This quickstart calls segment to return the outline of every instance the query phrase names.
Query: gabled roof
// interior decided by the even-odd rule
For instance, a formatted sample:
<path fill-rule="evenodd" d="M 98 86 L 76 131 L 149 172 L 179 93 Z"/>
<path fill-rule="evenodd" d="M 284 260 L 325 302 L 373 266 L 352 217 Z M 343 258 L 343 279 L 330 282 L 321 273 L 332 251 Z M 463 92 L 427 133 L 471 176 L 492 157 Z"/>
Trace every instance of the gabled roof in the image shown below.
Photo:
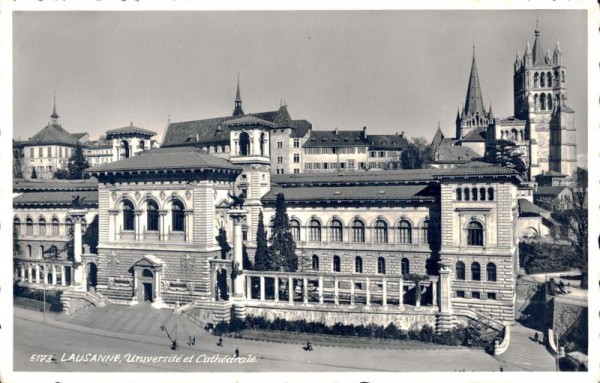
<path fill-rule="evenodd" d="M 76 146 L 80 143 L 78 139 L 74 136 L 68 132 L 59 125 L 53 124 L 49 124 L 36 134 L 25 143 L 24 146 L 51 145 Z"/>
<path fill-rule="evenodd" d="M 538 206 L 526 199 L 520 198 L 518 199 L 519 211 L 521 214 L 534 215 L 550 214 L 550 212 Z"/>
<path fill-rule="evenodd" d="M 402 135 L 395 134 L 393 135 L 368 135 L 367 140 L 370 150 L 402 150 L 406 148 L 409 143 L 407 139 Z"/>
<path fill-rule="evenodd" d="M 369 146 L 369 139 L 364 137 L 363 131 L 359 130 L 335 130 L 327 131 L 311 131 L 310 139 L 302 146 L 307 147 L 335 147 L 358 146 Z"/>
<path fill-rule="evenodd" d="M 475 129 L 474 129 L 461 139 L 460 138 L 460 142 L 485 142 L 486 140 L 486 128 L 484 127 L 479 127 Z"/>
<path fill-rule="evenodd" d="M 73 133 L 72 135 L 78 139 L 79 140 L 89 134 L 86 132 L 82 132 L 84 133 Z"/>
<path fill-rule="evenodd" d="M 148 170 L 146 171 L 161 170 L 186 170 L 217 169 L 237 171 L 242 169 L 222 158 L 211 155 L 205 151 L 194 147 L 173 147 L 167 148 L 152 149 L 138 154 L 132 157 L 118 161 L 99 165 L 85 171 L 90 174 L 96 174 L 120 172 Z"/>
<path fill-rule="evenodd" d="M 565 186 L 538 186 L 537 190 L 534 193 L 534 195 L 547 196 L 557 197 L 559 195 L 568 187 Z"/>
<path fill-rule="evenodd" d="M 38 191 L 92 191 L 98 189 L 98 180 L 94 178 L 81 180 L 59 180 L 55 179 L 49 180 L 38 180 L 16 179 L 13 180 L 13 191 L 17 192 Z"/>
<path fill-rule="evenodd" d="M 346 171 L 335 173 L 305 173 L 293 174 L 271 175 L 271 182 L 282 186 L 317 185 L 325 186 L 338 185 L 343 185 L 348 186 L 353 185 L 394 184 L 419 183 L 427 183 L 433 180 L 433 175 L 439 171 L 439 169 L 403 169 L 399 170 L 390 170 L 373 172 L 363 171 Z"/>
<path fill-rule="evenodd" d="M 436 151 L 434 157 L 436 163 L 442 164 L 446 163 L 453 164 L 467 163 L 480 156 L 469 147 L 442 145 Z"/>
<path fill-rule="evenodd" d="M 431 144 L 431 146 L 435 147 L 439 147 L 442 143 L 444 138 L 443 132 L 441 130 L 439 126 L 438 127 L 435 134 Z"/>
<path fill-rule="evenodd" d="M 305 137 L 308 132 L 312 129 L 312 125 L 309 121 L 305 120 L 292 120 L 291 123 L 291 127 L 293 128 L 292 132 L 290 136 L 292 138 L 301 138 Z"/>
<path fill-rule="evenodd" d="M 106 131 L 106 134 L 107 138 L 112 135 L 129 134 L 135 134 L 144 136 L 151 137 L 157 134 L 157 133 L 149 130 L 134 126 L 131 123 L 130 126 L 114 129 Z"/>
<path fill-rule="evenodd" d="M 453 168 L 439 170 L 434 176 L 434 178 L 454 178 L 480 176 L 489 176 L 496 177 L 500 176 L 507 177 L 519 177 L 518 173 L 513 169 L 492 164 L 477 161 L 473 161 Z"/>

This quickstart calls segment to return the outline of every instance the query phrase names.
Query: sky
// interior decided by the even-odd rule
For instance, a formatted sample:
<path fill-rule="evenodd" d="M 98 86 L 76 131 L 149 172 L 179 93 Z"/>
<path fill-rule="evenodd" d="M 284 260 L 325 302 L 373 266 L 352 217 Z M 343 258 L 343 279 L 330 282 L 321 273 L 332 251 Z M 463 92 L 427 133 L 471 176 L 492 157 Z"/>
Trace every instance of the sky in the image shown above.
<path fill-rule="evenodd" d="M 13 12 L 13 138 L 27 139 L 43 128 L 50 120 L 54 92 L 62 126 L 71 133 L 88 132 L 93 140 L 108 130 L 133 124 L 157 132 L 161 140 L 166 123 L 232 115 L 238 72 L 245 113 L 276 110 L 284 99 L 292 118 L 309 120 L 315 130 L 356 130 L 366 125 L 369 133 L 390 134 L 404 132 L 407 136 L 432 138 L 439 123 L 445 136 L 454 137 L 456 112 L 465 100 L 473 52 L 476 58 L 485 108 L 492 104 L 495 118 L 513 115 L 512 81 L 513 65 L 518 50 L 522 55 L 528 42 L 533 45 L 537 16 L 543 46 L 552 52 L 559 38 L 567 73 L 568 105 L 575 110 L 578 150 L 582 164 L 587 154 L 587 19 L 585 11 L 565 10 L 521 10 L 471 11 L 301 11 L 89 12 Z"/>

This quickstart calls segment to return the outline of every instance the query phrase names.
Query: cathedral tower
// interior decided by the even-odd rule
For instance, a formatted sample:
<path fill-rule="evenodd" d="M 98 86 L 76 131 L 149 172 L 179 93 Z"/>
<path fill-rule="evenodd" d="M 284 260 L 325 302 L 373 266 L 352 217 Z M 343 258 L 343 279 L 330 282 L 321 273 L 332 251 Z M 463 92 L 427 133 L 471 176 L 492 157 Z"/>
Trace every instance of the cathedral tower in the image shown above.
<path fill-rule="evenodd" d="M 521 58 L 518 53 L 514 66 L 514 113 L 516 118 L 527 121 L 526 138 L 530 140 L 531 166 L 531 178 L 546 171 L 554 171 L 571 176 L 577 167 L 576 139 L 574 120 L 574 111 L 567 106 L 566 69 L 562 62 L 562 52 L 558 40 L 551 58 L 549 50 L 544 51 L 539 29 L 536 24 L 535 38 L 532 50 L 527 42 L 525 53 Z"/>

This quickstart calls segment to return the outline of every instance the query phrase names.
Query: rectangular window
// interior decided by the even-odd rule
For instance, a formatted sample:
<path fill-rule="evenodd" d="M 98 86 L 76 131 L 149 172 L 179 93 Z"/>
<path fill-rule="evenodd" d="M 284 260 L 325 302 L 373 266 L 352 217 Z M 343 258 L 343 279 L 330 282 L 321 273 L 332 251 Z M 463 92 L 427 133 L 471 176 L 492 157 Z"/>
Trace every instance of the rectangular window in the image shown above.
<path fill-rule="evenodd" d="M 277 163 L 281 164 L 282 162 L 283 164 L 283 157 L 277 157 Z"/>
<path fill-rule="evenodd" d="M 300 169 L 296 168 L 294 169 L 293 170 L 294 175 L 295 174 L 299 174 L 300 173 Z"/>
<path fill-rule="evenodd" d="M 43 156 L 43 147 L 39 147 L 38 151 L 38 155 L 41 159 Z"/>
<path fill-rule="evenodd" d="M 355 169 L 355 162 L 352 158 L 351 160 L 348 160 L 348 164 L 347 165 L 348 169 Z"/>
<path fill-rule="evenodd" d="M 380 151 L 379 153 L 379 157 L 382 158 L 386 157 L 385 156 L 385 152 L 384 151 Z"/>
<path fill-rule="evenodd" d="M 465 298 L 465 292 L 463 291 L 456 291 L 456 296 L 459 298 Z"/>
<path fill-rule="evenodd" d="M 278 149 L 282 149 L 283 147 L 283 142 L 279 142 L 281 141 L 277 142 L 277 147 Z"/>
<path fill-rule="evenodd" d="M 33 155 L 35 154 L 34 149 L 35 148 L 30 148 L 30 157 L 32 158 L 36 157 Z"/>
<path fill-rule="evenodd" d="M 480 292 L 472 292 L 472 298 L 475 299 L 481 299 L 480 294 Z"/>
<path fill-rule="evenodd" d="M 293 141 L 293 147 L 295 148 L 299 148 L 300 146 L 300 139 L 296 138 Z"/>
<path fill-rule="evenodd" d="M 316 170 L 320 170 L 321 168 L 321 163 L 314 163 L 314 169 Z"/>
<path fill-rule="evenodd" d="M 492 300 L 496 300 L 496 293 L 487 293 L 487 299 Z"/>
<path fill-rule="evenodd" d="M 339 164 L 340 168 L 341 169 L 345 169 L 346 167 L 346 163 L 344 162 L 342 162 Z"/>
<path fill-rule="evenodd" d="M 323 163 L 323 169 L 325 170 L 329 169 L 329 164 L 327 163 Z"/>
<path fill-rule="evenodd" d="M 293 159 L 294 163 L 300 163 L 300 154 L 296 153 L 295 155 L 294 153 Z"/>
<path fill-rule="evenodd" d="M 47 148 L 48 153 L 48 157 L 52 157 L 52 148 L 50 147 Z"/>
<path fill-rule="evenodd" d="M 312 170 L 313 164 L 311 163 L 305 163 L 305 169 L 310 170 Z"/>
<path fill-rule="evenodd" d="M 376 156 L 376 152 L 370 151 L 369 154 L 369 158 L 374 158 Z"/>

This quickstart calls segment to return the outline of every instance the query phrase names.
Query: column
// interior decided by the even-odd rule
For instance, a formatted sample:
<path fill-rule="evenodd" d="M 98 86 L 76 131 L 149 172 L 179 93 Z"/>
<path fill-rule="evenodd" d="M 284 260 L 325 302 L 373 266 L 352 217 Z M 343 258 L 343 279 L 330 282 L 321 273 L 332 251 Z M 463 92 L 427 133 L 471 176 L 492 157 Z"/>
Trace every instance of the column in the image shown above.
<path fill-rule="evenodd" d="M 43 272 L 42 270 L 43 277 L 43 281 L 44 285 L 47 285 L 48 283 L 48 268 L 46 264 L 43 264 Z"/>
<path fill-rule="evenodd" d="M 217 299 L 217 285 L 216 287 L 217 281 L 217 270 L 215 269 L 211 270 L 209 275 L 210 277 L 209 282 L 210 280 L 210 283 L 211 301 L 216 301 Z"/>
<path fill-rule="evenodd" d="M 421 300 L 423 293 L 424 295 L 423 288 L 424 288 L 418 281 L 415 285 L 415 293 L 417 298 L 415 303 L 417 308 L 419 308 L 421 305 Z M 417 293 L 417 289 L 419 290 Z"/>
<path fill-rule="evenodd" d="M 354 280 L 352 277 L 350 280 L 350 306 L 354 306 L 355 304 L 355 287 Z"/>
<path fill-rule="evenodd" d="M 295 304 L 294 303 L 294 298 L 293 283 L 293 279 L 291 275 L 289 275 L 288 278 L 288 300 L 291 305 Z"/>
<path fill-rule="evenodd" d="M 369 307 L 370 307 L 370 280 L 367 276 L 366 281 L 366 306 Z"/>
<path fill-rule="evenodd" d="M 230 210 L 229 213 L 234 223 L 233 247 L 233 262 L 235 267 L 238 267 L 238 272 L 243 272 L 243 256 L 242 249 L 243 251 L 242 234 L 242 223 L 246 215 L 246 211 L 234 209 L 236 210 Z M 244 294 L 241 276 L 238 275 L 234 281 L 234 297 L 244 298 Z"/>
<path fill-rule="evenodd" d="M 308 284 L 307 277 L 303 277 L 303 303 L 306 304 L 308 303 Z"/>
<path fill-rule="evenodd" d="M 386 278 L 383 278 L 382 281 L 382 306 L 386 308 L 387 308 L 387 282 Z"/>
<path fill-rule="evenodd" d="M 437 300 L 437 281 L 433 281 L 431 282 L 432 292 L 432 306 L 434 306 L 434 307 L 438 305 Z"/>
<path fill-rule="evenodd" d="M 403 302 L 404 286 L 403 279 L 401 276 L 399 279 L 399 307 L 402 308 L 403 308 Z"/>
<path fill-rule="evenodd" d="M 75 210 L 70 210 L 69 213 L 73 219 L 74 223 L 74 260 L 72 270 L 72 285 L 74 285 L 80 290 L 86 290 L 86 286 L 84 285 L 83 272 L 84 266 L 82 262 L 82 243 L 81 222 L 84 217 L 86 212 L 80 209 Z"/>
<path fill-rule="evenodd" d="M 450 295 L 451 294 L 450 287 L 450 271 L 447 267 L 443 266 L 442 267 L 439 272 L 440 293 L 439 294 L 439 304 L 440 312 L 446 313 L 452 311 Z"/>
<path fill-rule="evenodd" d="M 338 305 L 339 304 L 339 300 L 338 283 L 338 278 L 336 277 L 334 277 L 334 304 Z"/>
<path fill-rule="evenodd" d="M 74 285 L 75 277 L 75 272 L 74 267 L 71 267 L 70 269 L 71 281 L 70 285 L 72 286 Z"/>
<path fill-rule="evenodd" d="M 274 300 L 275 302 L 279 302 L 279 278 L 278 276 L 274 276 Z"/>
<path fill-rule="evenodd" d="M 259 283 L 260 289 L 260 300 L 263 301 L 265 300 L 265 277 L 261 275 L 260 278 L 260 285 Z"/>
<path fill-rule="evenodd" d="M 57 284 L 56 271 L 56 265 L 54 264 L 52 264 L 52 285 L 56 285 Z"/>
<path fill-rule="evenodd" d="M 134 210 L 134 215 L 135 225 L 134 223 L 135 229 L 134 234 L 134 238 L 137 242 L 143 239 L 142 227 L 141 226 L 141 218 L 143 211 L 141 210 Z"/>
<path fill-rule="evenodd" d="M 192 239 L 192 230 L 191 225 L 192 219 L 192 210 L 185 210 L 184 219 L 185 237 L 185 241 L 189 243 Z"/>
<path fill-rule="evenodd" d="M 65 266 L 63 265 L 61 265 L 61 286 L 65 286 L 66 285 L 65 274 Z"/>
<path fill-rule="evenodd" d="M 25 282 L 25 267 L 22 263 L 20 266 L 20 277 L 21 275 L 20 280 L 23 282 Z"/>
<path fill-rule="evenodd" d="M 251 299 L 252 297 L 251 292 L 252 286 L 252 276 L 247 276 L 245 280 L 246 284 L 246 297 L 247 299 Z"/>
<path fill-rule="evenodd" d="M 324 284 L 323 276 L 319 276 L 319 282 L 318 280 L 319 286 L 318 290 L 319 292 L 319 303 L 322 304 L 324 303 L 324 298 L 323 293 L 324 289 L 323 282 Z"/>
<path fill-rule="evenodd" d="M 32 265 L 30 264 L 28 264 L 28 282 L 31 283 L 33 282 L 33 272 Z"/>
<path fill-rule="evenodd" d="M 40 283 L 40 273 L 39 264 L 36 263 L 35 266 L 35 283 L 38 284 Z"/>

